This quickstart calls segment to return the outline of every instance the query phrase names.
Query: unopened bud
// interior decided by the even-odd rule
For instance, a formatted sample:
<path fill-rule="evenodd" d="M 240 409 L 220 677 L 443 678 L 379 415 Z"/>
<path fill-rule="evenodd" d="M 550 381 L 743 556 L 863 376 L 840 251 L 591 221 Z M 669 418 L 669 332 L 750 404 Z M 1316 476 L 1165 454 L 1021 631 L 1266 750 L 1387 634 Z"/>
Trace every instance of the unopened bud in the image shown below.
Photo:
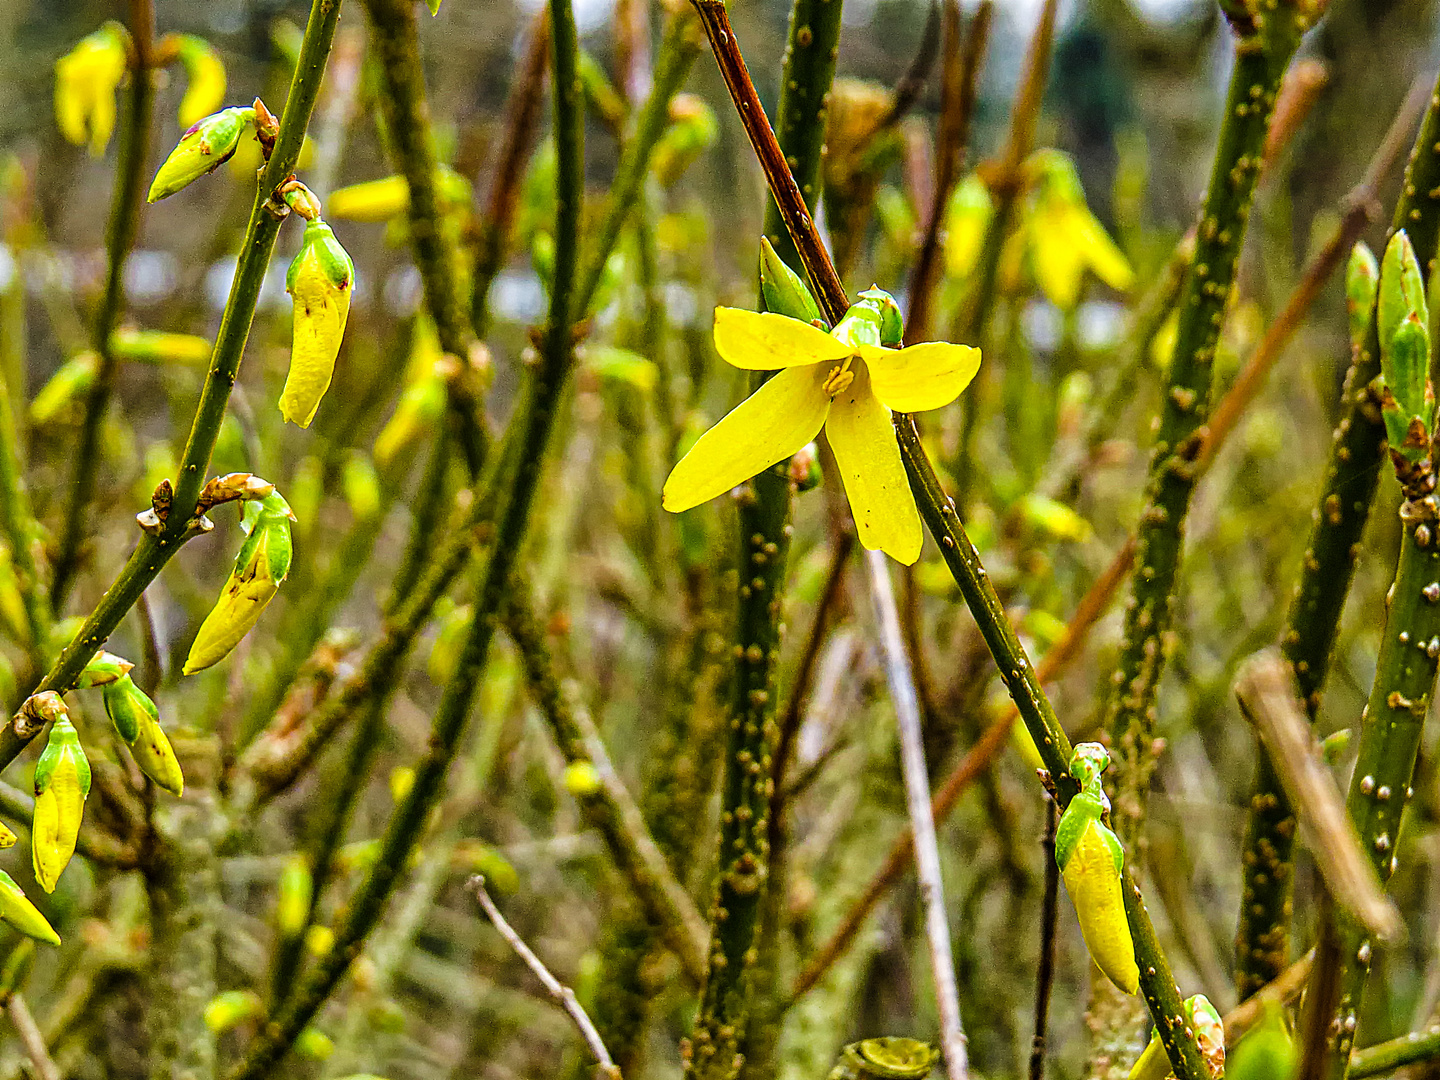
<path fill-rule="evenodd" d="M 328 225 L 318 219 L 307 223 L 302 245 L 287 273 L 286 287 L 293 300 L 293 343 L 290 367 L 280 401 L 282 416 L 304 428 L 309 426 L 330 383 L 347 320 L 354 277 L 354 265 Z"/>
<path fill-rule="evenodd" d="M 67 717 L 57 717 L 52 724 L 47 744 L 37 763 L 34 778 L 35 803 L 32 827 L 32 851 L 34 872 L 37 880 L 47 892 L 53 892 L 60 876 L 73 855 L 91 780 L 90 766 L 78 739 L 78 733 Z"/>
<path fill-rule="evenodd" d="M 219 993 L 207 1003 L 203 1012 L 204 1023 L 211 1032 L 219 1034 L 229 1030 L 243 1021 L 260 1017 L 264 1014 L 264 1003 L 256 992 L 248 990 L 232 990 Z"/>
<path fill-rule="evenodd" d="M 1371 249 L 1362 241 L 1358 241 L 1353 248 L 1347 264 L 1345 283 L 1350 339 L 1357 348 L 1361 344 L 1373 312 L 1380 273 L 1379 265 Z"/>
<path fill-rule="evenodd" d="M 50 924 L 7 873 L 0 871 L 0 919 L 27 936 L 57 946 L 61 943 L 61 939 Z"/>
<path fill-rule="evenodd" d="M 188 129 L 157 173 L 146 200 L 153 203 L 174 194 L 221 165 L 235 152 L 247 125 L 255 120 L 255 109 L 234 107 L 205 117 Z"/>
<path fill-rule="evenodd" d="M 819 307 L 802 278 L 784 262 L 776 252 L 767 237 L 761 237 L 760 269 L 761 283 L 765 306 L 768 311 L 805 322 L 813 322 L 821 319 Z"/>

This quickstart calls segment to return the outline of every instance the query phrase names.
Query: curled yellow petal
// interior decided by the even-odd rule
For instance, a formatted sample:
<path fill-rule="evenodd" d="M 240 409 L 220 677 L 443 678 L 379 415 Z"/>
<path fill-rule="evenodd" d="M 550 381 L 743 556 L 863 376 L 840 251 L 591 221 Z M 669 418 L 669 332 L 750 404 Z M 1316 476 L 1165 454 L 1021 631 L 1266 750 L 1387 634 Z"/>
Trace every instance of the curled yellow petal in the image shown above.
<path fill-rule="evenodd" d="M 1138 991 L 1139 973 L 1121 891 L 1121 879 L 1115 868 L 1115 856 L 1094 822 L 1090 822 L 1077 842 L 1062 872 L 1065 883 L 1075 908 L 1086 945 L 1097 966 L 1120 990 L 1133 995 Z"/>
<path fill-rule="evenodd" d="M 682 512 L 724 493 L 794 453 L 814 439 L 825 422 L 830 403 L 822 387 L 829 365 L 788 368 L 778 373 L 697 440 L 687 455 L 675 466 L 665 484 L 662 497 L 663 507 L 672 512 Z"/>
<path fill-rule="evenodd" d="M 816 326 L 778 314 L 723 307 L 716 307 L 714 323 L 714 339 L 717 351 L 723 360 L 735 367 L 747 370 L 771 370 L 844 359 L 852 353 L 852 348 Z"/>
<path fill-rule="evenodd" d="M 1076 245 L 1080 249 L 1089 268 L 1106 284 L 1117 291 L 1124 292 L 1130 289 L 1134 282 L 1134 272 L 1125 256 L 1099 223 L 1087 209 L 1077 214 L 1071 225 Z"/>
<path fill-rule="evenodd" d="M 55 108 L 57 123 L 66 139 L 76 145 L 88 145 L 92 156 L 102 156 L 114 130 L 116 114 L 115 91 L 124 75 L 127 61 L 123 31 L 114 24 L 108 24 L 79 42 L 73 50 L 56 62 Z"/>
<path fill-rule="evenodd" d="M 968 385 L 978 370 L 980 362 L 980 350 L 970 346 L 937 342 L 916 344 L 899 350 L 866 347 L 862 351 L 869 372 L 874 393 L 884 405 L 897 412 L 918 412 L 940 408 L 955 400 Z"/>
<path fill-rule="evenodd" d="M 834 398 L 825 429 L 840 472 L 861 543 L 869 550 L 880 550 L 906 566 L 917 562 L 923 542 L 922 526 L 906 476 L 890 414 L 873 391 L 867 365 L 861 362 L 852 369 L 856 375 L 847 387 Z"/>

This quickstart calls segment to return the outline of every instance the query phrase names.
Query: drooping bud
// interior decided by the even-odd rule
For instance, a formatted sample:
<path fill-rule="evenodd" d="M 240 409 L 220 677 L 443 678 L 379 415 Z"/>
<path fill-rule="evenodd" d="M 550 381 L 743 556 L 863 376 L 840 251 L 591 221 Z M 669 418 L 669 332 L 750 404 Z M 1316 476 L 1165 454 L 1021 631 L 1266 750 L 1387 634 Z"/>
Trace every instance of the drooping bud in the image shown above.
<path fill-rule="evenodd" d="M 55 110 L 58 125 L 66 140 L 78 146 L 88 145 L 92 157 L 103 156 L 114 129 L 116 117 L 115 91 L 124 75 L 127 64 L 127 33 L 119 23 L 108 22 L 98 30 L 84 38 L 68 53 L 56 62 Z"/>
<path fill-rule="evenodd" d="M 183 794 L 184 782 L 183 773 L 169 740 L 159 721 L 158 710 L 153 701 L 126 674 L 104 686 L 102 692 L 105 709 L 118 735 L 127 745 L 133 758 L 144 774 L 159 786 L 177 797 Z"/>
<path fill-rule="evenodd" d="M 60 876 L 73 855 L 91 780 L 90 767 L 73 725 L 65 714 L 56 718 L 52 723 L 46 747 L 38 760 L 34 777 L 35 802 L 32 829 L 32 851 L 34 872 L 37 880 L 47 892 L 53 892 Z"/>
<path fill-rule="evenodd" d="M 188 128 L 219 109 L 223 103 L 227 84 L 225 67 L 219 56 L 207 41 L 196 35 L 177 35 L 177 55 L 186 72 L 187 80 L 186 91 L 179 106 L 178 119 L 182 128 Z"/>
<path fill-rule="evenodd" d="M 409 186 L 404 176 L 396 175 L 339 188 L 326 198 L 326 211 L 332 219 L 371 223 L 387 222 L 405 214 L 409 206 Z M 442 211 L 468 204 L 472 196 L 470 182 L 450 167 L 442 166 L 437 170 L 436 185 Z"/>
<path fill-rule="evenodd" d="M 262 500 L 247 502 L 242 525 L 248 536 L 238 553 L 230 576 L 216 605 L 202 623 L 183 668 L 183 674 L 191 674 L 209 667 L 225 657 L 255 624 L 287 575 L 293 554 L 290 527 L 292 516 L 284 498 L 276 491 Z"/>
<path fill-rule="evenodd" d="M 287 273 L 286 286 L 293 299 L 293 342 L 290 368 L 280 402 L 282 416 L 303 428 L 309 426 L 330 383 L 348 315 L 355 270 L 351 260 L 328 225 L 317 219 L 306 224 L 302 245 Z"/>
<path fill-rule="evenodd" d="M 1347 264 L 1345 283 L 1349 331 L 1352 344 L 1359 347 L 1363 341 L 1374 307 L 1380 272 L 1379 265 L 1371 249 L 1362 241 L 1358 241 L 1353 248 Z"/>
<path fill-rule="evenodd" d="M 313 1027 L 306 1027 L 299 1034 L 295 1042 L 295 1050 L 298 1055 L 316 1061 L 325 1061 L 334 1053 L 334 1043 L 331 1039 L 318 1029 Z"/>
<path fill-rule="evenodd" d="M 34 939 L 54 945 L 61 945 L 61 939 L 50 924 L 7 873 L 0 871 L 0 918 L 18 931 Z"/>
<path fill-rule="evenodd" d="M 379 515 L 381 508 L 381 493 L 378 475 L 369 457 L 356 451 L 346 461 L 342 475 L 342 486 L 345 498 L 356 521 L 371 521 Z"/>
<path fill-rule="evenodd" d="M 255 120 L 255 109 L 232 107 L 205 117 L 189 128 L 156 174 L 147 197 L 150 204 L 176 193 L 194 181 L 217 168 L 235 153 L 247 125 Z"/>

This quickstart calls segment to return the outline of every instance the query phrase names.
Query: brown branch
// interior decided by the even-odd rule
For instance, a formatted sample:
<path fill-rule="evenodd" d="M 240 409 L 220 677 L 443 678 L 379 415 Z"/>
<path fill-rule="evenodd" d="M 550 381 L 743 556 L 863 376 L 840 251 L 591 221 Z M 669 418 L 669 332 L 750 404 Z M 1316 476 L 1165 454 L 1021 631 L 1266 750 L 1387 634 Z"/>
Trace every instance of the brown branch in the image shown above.
<path fill-rule="evenodd" d="M 1040 952 L 1037 979 L 1034 1031 L 1029 1062 L 1029 1080 L 1043 1080 L 1048 1015 L 1055 966 L 1059 871 L 1055 856 L 1056 836 L 1058 817 L 1054 798 L 1046 798 L 1046 829 L 1041 845 L 1045 854 L 1045 883 L 1042 903 Z"/>
<path fill-rule="evenodd" d="M 940 243 L 946 206 L 965 162 L 978 90 L 978 76 L 987 46 L 993 14 L 993 0 L 983 0 L 971 20 L 963 52 L 960 47 L 961 18 L 958 0 L 946 0 L 944 11 L 944 63 L 934 189 L 917 258 L 909 282 L 909 310 L 905 328 L 905 344 L 912 344 L 926 340 L 930 327 L 930 308 L 940 269 Z"/>
<path fill-rule="evenodd" d="M 505 919 L 486 890 L 483 877 L 475 875 L 469 883 L 481 906 L 500 934 L 538 979 L 549 994 L 570 1018 L 607 1077 L 613 1080 L 621 1080 L 621 1073 L 611 1057 L 598 1031 L 578 1001 L 573 991 L 556 978 Z"/>

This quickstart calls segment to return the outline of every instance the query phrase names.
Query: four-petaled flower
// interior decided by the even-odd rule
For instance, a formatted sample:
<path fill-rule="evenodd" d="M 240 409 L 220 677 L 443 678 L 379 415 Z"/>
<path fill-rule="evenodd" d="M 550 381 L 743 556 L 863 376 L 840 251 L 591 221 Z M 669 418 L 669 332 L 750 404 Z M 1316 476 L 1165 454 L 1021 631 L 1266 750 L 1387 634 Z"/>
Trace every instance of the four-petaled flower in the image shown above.
<path fill-rule="evenodd" d="M 671 473 L 663 490 L 663 506 L 674 513 L 686 510 L 720 495 L 797 452 L 825 429 L 839 469 L 861 542 L 909 566 L 917 560 L 922 546 L 922 527 L 901 459 L 890 413 L 932 410 L 951 403 L 974 377 L 981 359 L 978 348 L 944 343 L 923 343 L 899 349 L 885 347 L 900 340 L 898 307 L 887 292 L 867 291 L 831 332 L 783 315 L 719 307 L 715 313 L 714 338 L 718 354 L 733 367 L 778 372 L 699 439 Z"/>

